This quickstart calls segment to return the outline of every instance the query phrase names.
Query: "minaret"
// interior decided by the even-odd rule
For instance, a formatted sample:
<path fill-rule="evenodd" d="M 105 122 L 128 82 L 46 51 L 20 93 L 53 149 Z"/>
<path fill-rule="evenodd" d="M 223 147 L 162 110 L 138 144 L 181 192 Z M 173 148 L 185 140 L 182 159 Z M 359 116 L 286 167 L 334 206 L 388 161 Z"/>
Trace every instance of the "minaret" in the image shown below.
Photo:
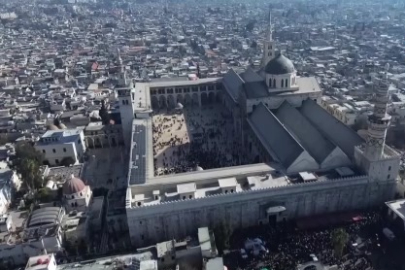
<path fill-rule="evenodd" d="M 135 116 L 134 111 L 135 113 L 135 98 L 134 85 L 132 80 L 128 79 L 127 73 L 123 65 L 123 64 L 119 49 L 117 49 L 118 56 L 118 60 L 120 67 L 120 71 L 118 77 L 118 84 L 116 89 L 118 97 L 120 110 L 121 122 L 125 146 L 128 147 L 131 145 L 132 131 L 132 122 Z"/>
<path fill-rule="evenodd" d="M 263 53 L 262 64 L 263 68 L 267 63 L 275 57 L 275 47 L 272 35 L 273 33 L 273 29 L 271 11 L 269 7 L 269 22 L 266 39 L 265 40 L 263 44 Z"/>
<path fill-rule="evenodd" d="M 373 115 L 369 116 L 368 126 L 368 130 L 365 151 L 365 156 L 371 161 L 379 160 L 383 157 L 385 142 L 386 138 L 387 130 L 390 124 L 391 116 L 387 114 L 387 108 L 390 98 L 388 94 L 389 82 L 388 84 L 387 74 L 385 74 L 385 78 L 381 80 L 378 84 L 378 88 L 376 94 L 376 101 L 374 107 Z M 388 72 L 389 66 L 388 64 L 386 67 L 386 73 Z"/>
<path fill-rule="evenodd" d="M 118 61 L 120 69 L 120 72 L 118 76 L 118 85 L 121 87 L 129 86 L 128 85 L 129 82 L 126 70 L 123 64 L 123 61 L 121 57 L 120 50 L 118 47 L 117 51 Z"/>

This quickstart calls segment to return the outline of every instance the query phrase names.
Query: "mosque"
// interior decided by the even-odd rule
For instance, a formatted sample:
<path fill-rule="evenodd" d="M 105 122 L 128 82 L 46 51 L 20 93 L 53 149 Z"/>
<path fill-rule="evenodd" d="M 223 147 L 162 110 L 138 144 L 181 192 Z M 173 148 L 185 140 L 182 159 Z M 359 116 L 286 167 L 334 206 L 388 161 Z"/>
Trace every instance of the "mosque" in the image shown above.
<path fill-rule="evenodd" d="M 200 227 L 224 224 L 233 229 L 261 224 L 274 224 L 283 220 L 361 209 L 381 204 L 393 198 L 400 160 L 399 154 L 384 143 L 391 116 L 387 115 L 388 85 L 384 79 L 378 82 L 373 116 L 369 117 L 369 127 L 366 140 L 316 104 L 323 93 L 314 77 L 298 77 L 293 62 L 281 53 L 277 53 L 272 36 L 271 22 L 264 46 L 263 64 L 258 72 L 250 68 L 239 74 L 232 69 L 222 78 L 201 79 L 192 81 L 180 81 L 137 83 L 129 82 L 123 69 L 117 93 L 119 98 L 124 140 L 129 156 L 128 185 L 126 197 L 127 220 L 132 244 L 137 247 L 170 239 L 180 239 L 193 233 Z M 153 169 L 152 113 L 155 108 L 173 107 L 180 103 L 186 106 L 202 106 L 211 102 L 220 102 L 233 116 L 233 124 L 243 149 L 240 154 L 257 161 L 253 164 L 159 176 L 155 176 Z"/>

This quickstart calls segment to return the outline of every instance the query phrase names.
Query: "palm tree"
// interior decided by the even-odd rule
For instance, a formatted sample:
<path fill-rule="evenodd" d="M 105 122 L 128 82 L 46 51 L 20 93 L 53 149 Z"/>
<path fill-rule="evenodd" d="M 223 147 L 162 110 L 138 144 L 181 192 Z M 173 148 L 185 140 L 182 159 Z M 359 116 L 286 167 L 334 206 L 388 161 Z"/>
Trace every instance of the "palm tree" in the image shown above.
<path fill-rule="evenodd" d="M 332 236 L 332 241 L 334 248 L 336 256 L 342 257 L 344 249 L 349 239 L 349 235 L 348 234 L 344 229 L 340 228 L 333 231 Z"/>

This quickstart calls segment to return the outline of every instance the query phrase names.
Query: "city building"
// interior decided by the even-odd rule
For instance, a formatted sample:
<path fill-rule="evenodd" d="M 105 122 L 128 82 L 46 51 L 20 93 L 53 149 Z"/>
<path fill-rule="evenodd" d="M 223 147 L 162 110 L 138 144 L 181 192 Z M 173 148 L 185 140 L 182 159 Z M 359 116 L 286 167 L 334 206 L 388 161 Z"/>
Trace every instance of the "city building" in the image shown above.
<path fill-rule="evenodd" d="M 81 129 L 71 129 L 67 130 L 49 130 L 44 134 L 41 137 L 35 144 L 35 148 L 39 151 L 44 154 L 45 158 L 44 163 L 54 166 L 58 165 L 63 164 L 64 160 L 69 159 L 71 160 L 73 164 L 78 164 L 83 158 L 86 149 L 83 130 Z"/>

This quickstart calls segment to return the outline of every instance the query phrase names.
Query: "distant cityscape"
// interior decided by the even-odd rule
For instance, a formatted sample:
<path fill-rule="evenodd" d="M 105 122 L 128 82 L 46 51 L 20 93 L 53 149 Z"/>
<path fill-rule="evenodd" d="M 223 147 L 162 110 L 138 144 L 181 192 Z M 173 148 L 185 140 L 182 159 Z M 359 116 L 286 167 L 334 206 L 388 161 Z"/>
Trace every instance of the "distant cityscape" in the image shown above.
<path fill-rule="evenodd" d="M 167 270 L 394 270 L 403 268 L 405 205 L 405 35 L 405 3 L 398 1 L 278 1 L 72 0 L 0 0 L 0 270 L 20 269 L 31 270 Z"/>

